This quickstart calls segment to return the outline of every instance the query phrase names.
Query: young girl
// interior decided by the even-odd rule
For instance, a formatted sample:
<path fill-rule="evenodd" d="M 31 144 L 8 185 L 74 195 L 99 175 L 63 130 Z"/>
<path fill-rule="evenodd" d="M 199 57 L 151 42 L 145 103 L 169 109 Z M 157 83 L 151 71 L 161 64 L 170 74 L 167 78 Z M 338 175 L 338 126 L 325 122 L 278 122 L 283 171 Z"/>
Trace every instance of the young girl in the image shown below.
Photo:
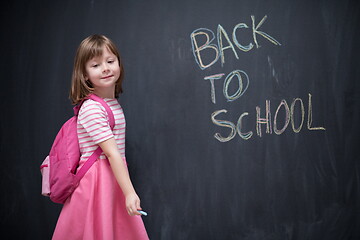
<path fill-rule="evenodd" d="M 129 177 L 125 159 L 125 121 L 123 111 L 116 98 L 122 91 L 122 82 L 124 72 L 120 56 L 113 42 L 105 36 L 99 35 L 94 35 L 82 40 L 75 57 L 70 97 L 74 104 L 80 103 L 85 97 L 92 93 L 104 99 L 114 113 L 115 125 L 113 132 L 109 126 L 106 109 L 99 103 L 90 99 L 83 102 L 78 115 L 78 135 L 81 153 L 79 169 L 98 146 L 103 150 L 102 154 L 81 180 L 79 185 L 72 194 L 65 202 L 61 212 L 52 239 L 61 239 L 110 240 L 114 239 L 139 240 L 148 239 L 146 231 L 138 210 L 141 210 L 139 197 L 136 193 Z"/>

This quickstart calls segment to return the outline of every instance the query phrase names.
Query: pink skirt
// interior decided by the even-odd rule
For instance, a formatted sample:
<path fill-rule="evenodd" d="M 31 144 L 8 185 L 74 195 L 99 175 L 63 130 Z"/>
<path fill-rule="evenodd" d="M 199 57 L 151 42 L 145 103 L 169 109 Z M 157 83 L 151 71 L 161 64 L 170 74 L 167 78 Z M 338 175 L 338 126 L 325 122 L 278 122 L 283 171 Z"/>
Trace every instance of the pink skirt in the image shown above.
<path fill-rule="evenodd" d="M 53 235 L 53 240 L 66 240 L 70 239 L 75 240 L 81 239 L 88 240 L 145 240 L 149 239 L 141 217 L 139 216 L 129 216 L 126 210 L 124 196 L 113 174 L 110 166 L 107 160 L 97 160 L 85 175 L 76 189 L 73 193 L 67 200 L 64 205 L 61 212 Z"/>

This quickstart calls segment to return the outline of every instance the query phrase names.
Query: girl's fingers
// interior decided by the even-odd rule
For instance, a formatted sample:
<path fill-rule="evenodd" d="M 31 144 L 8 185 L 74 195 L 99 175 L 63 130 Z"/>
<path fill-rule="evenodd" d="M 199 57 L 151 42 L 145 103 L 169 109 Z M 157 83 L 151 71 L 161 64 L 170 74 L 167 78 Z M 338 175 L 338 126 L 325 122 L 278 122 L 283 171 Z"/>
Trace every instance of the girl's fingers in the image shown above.
<path fill-rule="evenodd" d="M 131 207 L 130 206 L 127 210 L 128 214 L 131 216 L 138 215 L 142 215 L 137 211 L 140 210 L 141 210 L 141 208 Z"/>
<path fill-rule="evenodd" d="M 136 202 L 136 206 L 137 210 L 141 210 L 140 204 L 140 200 L 137 200 Z"/>
<path fill-rule="evenodd" d="M 138 212 L 138 208 L 133 212 L 134 214 L 135 215 L 142 215 Z"/>
<path fill-rule="evenodd" d="M 127 200 L 127 208 L 126 208 L 129 215 L 131 216 L 138 215 L 142 215 L 137 211 L 140 210 L 141 210 L 140 204 L 140 200 L 137 195 L 130 197 Z"/>

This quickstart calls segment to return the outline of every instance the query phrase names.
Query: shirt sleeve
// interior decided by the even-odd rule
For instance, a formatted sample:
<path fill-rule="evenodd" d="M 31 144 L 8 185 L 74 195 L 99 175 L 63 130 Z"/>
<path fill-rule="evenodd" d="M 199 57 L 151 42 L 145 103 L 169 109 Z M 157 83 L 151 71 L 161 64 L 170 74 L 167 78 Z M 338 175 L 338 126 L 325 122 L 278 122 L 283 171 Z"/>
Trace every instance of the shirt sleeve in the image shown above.
<path fill-rule="evenodd" d="M 89 135 L 93 142 L 96 144 L 100 143 L 114 137 L 110 127 L 106 111 L 101 104 L 90 99 L 84 102 L 79 112 L 78 117 L 78 123 L 82 125 L 85 130 Z"/>

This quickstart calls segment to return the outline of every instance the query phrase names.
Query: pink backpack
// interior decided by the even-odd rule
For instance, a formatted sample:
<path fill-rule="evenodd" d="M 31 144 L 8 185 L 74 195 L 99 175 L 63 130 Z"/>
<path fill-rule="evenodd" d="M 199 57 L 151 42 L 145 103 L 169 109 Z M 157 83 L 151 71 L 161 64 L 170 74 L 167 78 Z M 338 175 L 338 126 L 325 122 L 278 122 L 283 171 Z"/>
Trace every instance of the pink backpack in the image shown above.
<path fill-rule="evenodd" d="M 76 172 L 80 159 L 80 151 L 77 130 L 77 116 L 84 99 L 81 103 L 74 107 L 74 116 L 67 121 L 61 128 L 57 135 L 51 148 L 50 153 L 43 162 L 40 168 L 42 175 L 42 195 L 47 196 L 54 202 L 63 204 L 75 189 L 84 175 L 102 153 L 102 150 L 99 146 L 84 164 L 79 171 Z M 110 108 L 103 99 L 91 93 L 86 99 L 91 99 L 100 103 L 106 109 L 108 116 L 111 129 L 113 129 L 115 124 L 114 116 Z"/>

